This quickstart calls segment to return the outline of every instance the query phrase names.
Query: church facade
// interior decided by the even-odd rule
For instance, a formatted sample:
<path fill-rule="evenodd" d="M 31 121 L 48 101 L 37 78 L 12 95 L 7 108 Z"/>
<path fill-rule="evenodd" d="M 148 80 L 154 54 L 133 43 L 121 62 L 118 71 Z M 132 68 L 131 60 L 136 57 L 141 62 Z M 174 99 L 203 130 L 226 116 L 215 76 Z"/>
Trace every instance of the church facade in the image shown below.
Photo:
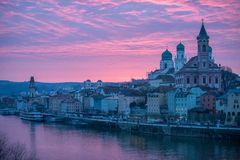
<path fill-rule="evenodd" d="M 176 72 L 175 77 L 176 88 L 177 87 L 181 87 L 186 88 L 197 86 L 205 86 L 207 87 L 221 89 L 221 71 L 219 66 L 215 63 L 214 64 L 214 60 L 212 56 L 212 49 L 210 45 L 209 44 L 209 38 L 210 38 L 207 33 L 205 27 L 203 22 L 198 36 L 197 37 L 197 47 L 198 49 L 197 56 L 192 57 L 180 70 Z"/>

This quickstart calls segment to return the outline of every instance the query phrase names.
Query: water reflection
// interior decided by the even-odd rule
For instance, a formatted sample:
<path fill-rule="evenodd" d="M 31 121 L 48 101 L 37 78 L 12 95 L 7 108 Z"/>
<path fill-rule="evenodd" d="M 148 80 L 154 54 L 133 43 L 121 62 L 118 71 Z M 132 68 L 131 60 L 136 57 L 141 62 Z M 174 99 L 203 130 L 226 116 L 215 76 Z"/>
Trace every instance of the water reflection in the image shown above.
<path fill-rule="evenodd" d="M 132 135 L 128 133 L 120 132 L 113 132 L 90 129 L 79 128 L 71 126 L 51 124 L 33 123 L 21 120 L 17 117 L 4 117 L 0 116 L 0 131 L 5 133 L 12 142 L 17 142 L 24 143 L 31 152 L 35 153 L 35 155 L 41 159 L 54 159 L 58 160 L 67 159 L 69 160 L 74 159 L 79 159 L 90 160 L 94 159 L 111 160 L 119 160 L 126 159 L 137 160 L 150 159 L 154 160 L 161 159 L 169 159 L 173 160 L 190 159 L 200 160 L 204 159 L 238 159 L 240 155 L 239 152 L 240 147 L 238 143 L 223 142 L 215 140 L 195 139 L 163 136 L 145 135 Z"/>

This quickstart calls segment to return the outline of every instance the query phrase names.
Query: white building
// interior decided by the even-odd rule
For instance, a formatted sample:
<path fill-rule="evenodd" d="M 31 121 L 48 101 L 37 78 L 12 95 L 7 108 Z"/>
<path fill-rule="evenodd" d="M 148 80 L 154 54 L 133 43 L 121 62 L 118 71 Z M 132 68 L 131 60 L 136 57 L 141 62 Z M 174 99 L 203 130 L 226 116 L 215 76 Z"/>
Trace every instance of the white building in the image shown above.
<path fill-rule="evenodd" d="M 165 93 L 154 92 L 156 93 L 151 93 L 147 94 L 147 114 L 150 115 L 159 115 L 161 112 L 161 108 L 165 106 L 166 104 L 166 98 Z"/>
<path fill-rule="evenodd" d="M 96 86 L 96 88 L 103 87 L 103 82 L 100 80 L 98 80 Z"/>
<path fill-rule="evenodd" d="M 87 79 L 89 80 L 84 81 L 84 89 L 91 89 L 92 85 L 92 84 L 91 80 Z"/>
<path fill-rule="evenodd" d="M 226 114 L 226 119 L 225 123 L 230 124 L 236 124 L 235 120 L 236 116 L 240 116 L 240 89 L 233 89 L 231 90 L 230 90 L 222 96 L 218 98 L 217 102 L 216 103 L 216 107 L 217 111 L 222 113 L 222 112 Z"/>
<path fill-rule="evenodd" d="M 149 79 L 148 82 L 149 83 L 151 87 L 155 87 L 156 88 L 162 86 L 174 86 L 175 84 L 175 78 L 173 76 L 169 75 L 160 75 L 154 79 Z"/>
<path fill-rule="evenodd" d="M 65 100 L 60 103 L 60 112 L 64 114 L 67 113 L 80 113 L 82 110 L 82 104 L 77 100 L 67 99 L 69 100 Z"/>

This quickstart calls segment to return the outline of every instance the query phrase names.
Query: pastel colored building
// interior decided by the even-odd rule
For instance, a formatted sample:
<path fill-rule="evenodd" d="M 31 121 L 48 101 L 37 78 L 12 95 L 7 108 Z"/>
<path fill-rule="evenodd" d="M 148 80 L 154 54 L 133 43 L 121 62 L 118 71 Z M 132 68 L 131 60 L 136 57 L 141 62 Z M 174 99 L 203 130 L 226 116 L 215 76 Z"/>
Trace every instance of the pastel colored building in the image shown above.
<path fill-rule="evenodd" d="M 161 92 L 163 93 L 157 92 L 153 92 L 155 93 L 148 93 L 147 96 L 147 114 L 150 115 L 160 115 L 161 113 L 161 108 L 165 107 L 166 105 L 166 98 L 165 93 Z"/>
<path fill-rule="evenodd" d="M 217 110 L 221 112 L 225 113 L 226 117 L 225 123 L 228 124 L 235 124 L 237 123 L 235 119 L 238 116 L 240 119 L 240 89 L 231 89 L 221 97 L 217 100 L 219 101 L 217 105 L 221 105 L 219 106 L 217 106 Z"/>
<path fill-rule="evenodd" d="M 72 99 L 68 99 L 66 100 L 65 100 L 60 103 L 60 112 L 64 114 L 65 113 L 80 113 L 82 110 L 82 104 L 77 100 Z"/>
<path fill-rule="evenodd" d="M 214 112 L 216 111 L 216 104 L 217 94 L 214 92 L 210 92 L 212 91 L 208 92 L 207 92 L 203 94 L 200 98 L 200 102 L 203 108 L 207 109 Z"/>

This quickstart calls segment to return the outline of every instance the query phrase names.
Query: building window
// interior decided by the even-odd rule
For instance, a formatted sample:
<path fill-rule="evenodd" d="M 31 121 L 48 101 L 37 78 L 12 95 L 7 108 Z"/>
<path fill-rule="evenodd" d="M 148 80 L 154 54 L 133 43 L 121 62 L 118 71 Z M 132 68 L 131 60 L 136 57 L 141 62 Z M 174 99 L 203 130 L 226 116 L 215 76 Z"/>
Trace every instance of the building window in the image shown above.
<path fill-rule="evenodd" d="M 164 66 L 165 70 L 167 68 L 167 64 L 165 62 Z"/>
<path fill-rule="evenodd" d="M 206 84 L 206 77 L 203 77 L 203 84 Z"/>
<path fill-rule="evenodd" d="M 218 77 L 215 77 L 215 83 L 218 84 Z"/>
<path fill-rule="evenodd" d="M 187 78 L 187 84 L 191 83 L 190 82 L 190 78 L 188 76 Z"/>
<path fill-rule="evenodd" d="M 197 84 L 197 79 L 198 78 L 194 77 L 194 84 Z"/>
<path fill-rule="evenodd" d="M 205 52 L 206 52 L 206 45 L 203 45 L 202 47 L 202 51 Z"/>
<path fill-rule="evenodd" d="M 232 116 L 235 116 L 235 112 L 232 112 Z"/>
<path fill-rule="evenodd" d="M 205 69 L 206 65 L 206 62 L 203 62 L 203 66 Z"/>
<path fill-rule="evenodd" d="M 211 84 L 211 77 L 209 77 L 209 84 Z"/>
<path fill-rule="evenodd" d="M 235 109 L 235 105 L 233 105 L 234 110 Z"/>

